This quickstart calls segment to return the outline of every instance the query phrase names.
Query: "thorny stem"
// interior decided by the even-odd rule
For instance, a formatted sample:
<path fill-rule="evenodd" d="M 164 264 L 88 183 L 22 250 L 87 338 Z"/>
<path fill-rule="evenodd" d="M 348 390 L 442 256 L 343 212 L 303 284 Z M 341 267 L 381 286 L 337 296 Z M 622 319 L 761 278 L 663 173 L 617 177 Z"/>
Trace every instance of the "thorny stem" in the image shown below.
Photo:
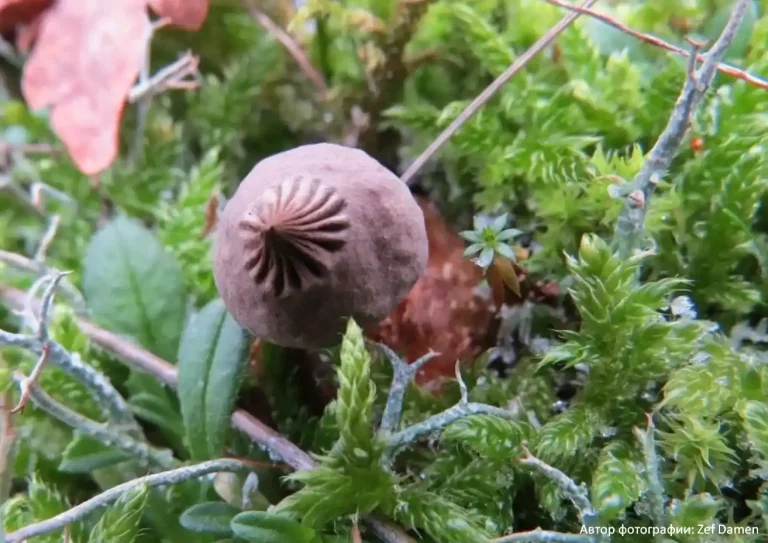
<path fill-rule="evenodd" d="M 29 387 L 29 397 L 35 405 L 56 419 L 82 434 L 95 439 L 105 445 L 122 450 L 138 460 L 144 468 L 153 465 L 166 469 L 173 465 L 173 457 L 170 451 L 155 449 L 122 433 L 113 426 L 96 422 L 75 412 L 54 400 L 39 388 Z M 13 379 L 20 384 L 25 380 L 24 375 L 14 374 Z"/>
<path fill-rule="evenodd" d="M 58 531 L 70 524 L 79 521 L 95 511 L 118 500 L 123 494 L 143 485 L 154 487 L 178 484 L 191 479 L 195 479 L 212 473 L 223 472 L 235 472 L 248 471 L 253 466 L 248 462 L 235 459 L 217 459 L 154 474 L 132 480 L 113 487 L 90 499 L 77 505 L 66 511 L 46 520 L 32 524 L 6 535 L 5 543 L 19 543 L 34 537 Z"/>
<path fill-rule="evenodd" d="M 410 183 L 416 174 L 458 130 L 461 126 L 477 113 L 499 90 L 506 83 L 540 52 L 545 48 L 560 34 L 582 14 L 574 11 L 566 16 L 548 31 L 533 45 L 515 60 L 512 65 L 476 97 L 461 113 L 409 167 L 400 178 L 406 184 Z M 581 7 L 591 7 L 598 0 L 586 0 Z"/>
<path fill-rule="evenodd" d="M 582 535 L 554 532 L 537 529 L 532 531 L 511 534 L 491 540 L 495 543 L 516 543 L 520 542 L 539 543 L 592 543 L 592 537 Z"/>
<path fill-rule="evenodd" d="M 433 416 L 422 422 L 413 425 L 393 434 L 385 440 L 387 448 L 392 454 L 402 447 L 436 431 L 446 427 L 456 421 L 473 415 L 488 414 L 497 416 L 501 418 L 511 420 L 515 418 L 514 414 L 504 409 L 485 404 L 469 402 L 466 386 L 462 380 L 458 362 L 456 368 L 456 375 L 461 391 L 461 398 L 459 403 Z"/>
<path fill-rule="evenodd" d="M 669 167 L 688 128 L 692 114 L 713 81 L 719 63 L 733 39 L 745 15 L 749 0 L 739 0 L 720 36 L 710 50 L 704 56 L 705 60 L 699 71 L 694 70 L 699 55 L 695 44 L 689 57 L 690 61 L 686 80 L 666 127 L 651 150 L 647 159 L 627 190 L 627 196 L 624 209 L 616 224 L 614 244 L 624 258 L 628 257 L 638 244 L 650 198 L 655 187 L 661 180 Z"/>
<path fill-rule="evenodd" d="M 386 437 L 397 430 L 400 423 L 404 397 L 410 383 L 420 368 L 439 354 L 434 352 L 429 352 L 411 364 L 405 363 L 394 351 L 384 344 L 374 343 L 374 345 L 382 351 L 393 367 L 393 376 L 379 430 L 380 436 Z"/>
<path fill-rule="evenodd" d="M 588 8 L 577 6 L 563 0 L 543 0 L 546 2 L 573 11 L 578 12 L 600 21 L 642 41 L 682 56 L 686 57 L 690 57 L 690 52 L 682 48 L 667 42 L 658 37 L 637 31 L 627 26 L 610 16 L 593 10 Z M 716 65 L 717 70 L 723 73 L 744 81 L 750 84 L 761 88 L 768 89 L 768 81 L 738 68 L 719 62 Z M 698 53 L 696 57 L 698 61 L 705 61 L 706 57 Z"/>

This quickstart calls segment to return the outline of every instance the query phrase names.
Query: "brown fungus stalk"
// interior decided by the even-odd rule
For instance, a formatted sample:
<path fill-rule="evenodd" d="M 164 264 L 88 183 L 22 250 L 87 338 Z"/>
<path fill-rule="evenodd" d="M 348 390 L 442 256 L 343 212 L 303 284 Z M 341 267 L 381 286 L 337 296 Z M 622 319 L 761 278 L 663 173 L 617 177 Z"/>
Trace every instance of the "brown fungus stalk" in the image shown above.
<path fill-rule="evenodd" d="M 404 183 L 363 151 L 334 144 L 323 143 L 301 146 L 260 161 L 242 182 L 224 209 L 216 234 L 214 252 L 214 274 L 218 290 L 233 317 L 258 338 L 286 347 L 317 348 L 339 343 L 348 318 L 353 318 L 364 327 L 383 320 L 408 292 L 425 270 L 428 254 L 428 246 L 424 215 Z"/>

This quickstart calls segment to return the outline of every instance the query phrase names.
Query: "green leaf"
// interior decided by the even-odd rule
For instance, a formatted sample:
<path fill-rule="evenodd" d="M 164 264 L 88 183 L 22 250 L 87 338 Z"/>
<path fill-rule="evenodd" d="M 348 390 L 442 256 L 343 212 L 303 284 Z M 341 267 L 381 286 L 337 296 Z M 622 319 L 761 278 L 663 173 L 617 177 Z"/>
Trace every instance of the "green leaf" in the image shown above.
<path fill-rule="evenodd" d="M 694 527 L 695 530 L 699 526 L 712 524 L 715 520 L 715 516 L 723 505 L 719 499 L 707 493 L 703 493 L 691 496 L 681 503 L 677 503 L 672 506 L 673 515 L 672 519 L 674 524 L 682 527 Z"/>
<path fill-rule="evenodd" d="M 499 418 L 492 415 L 474 415 L 457 421 L 444 429 L 442 439 L 447 442 L 460 443 L 471 448 L 484 458 L 491 460 L 505 460 L 512 456 L 523 441 L 532 437 L 533 430 L 528 423 L 520 421 L 512 421 Z"/>
<path fill-rule="evenodd" d="M 90 534 L 89 543 L 133 543 L 138 535 L 142 514 L 148 497 L 149 487 L 143 484 L 123 494 L 102 516 Z"/>
<path fill-rule="evenodd" d="M 642 474 L 643 464 L 629 445 L 620 441 L 614 441 L 605 446 L 601 452 L 592 480 L 591 494 L 593 502 L 602 517 L 607 520 L 618 517 L 632 504 L 639 499 L 643 486 Z"/>
<path fill-rule="evenodd" d="M 220 456 L 224 448 L 230 427 L 229 420 L 246 361 L 249 343 L 247 332 L 233 320 L 220 298 L 211 302 L 192 318 L 184 332 L 179 351 L 179 377 L 178 394 L 188 443 L 193 459 L 203 460 Z"/>
<path fill-rule="evenodd" d="M 494 256 L 494 252 L 493 248 L 485 247 L 478 258 L 478 265 L 483 268 L 489 267 L 493 261 Z"/>
<path fill-rule="evenodd" d="M 83 266 L 83 290 L 93 319 L 110 330 L 133 338 L 156 355 L 171 360 L 175 356 L 186 313 L 186 297 L 184 283 L 180 268 L 174 257 L 164 249 L 153 233 L 136 220 L 119 215 L 90 239 Z"/>
<path fill-rule="evenodd" d="M 183 512 L 179 519 L 181 526 L 188 530 L 196 532 L 222 536 L 227 536 L 232 535 L 232 530 L 230 524 L 233 518 L 240 513 L 240 509 L 226 502 L 205 502 L 194 505 Z"/>
<path fill-rule="evenodd" d="M 260 543 L 282 543 L 286 542 L 297 543 L 311 543 L 316 536 L 315 531 L 286 516 L 259 511 L 250 511 L 241 513 L 234 517 L 231 522 L 231 528 L 235 535 L 248 541 Z"/>
<path fill-rule="evenodd" d="M 340 429 L 341 452 L 346 460 L 356 465 L 370 465 L 375 461 L 373 428 L 372 427 L 372 411 L 376 393 L 376 389 L 371 377 L 371 358 L 366 349 L 362 329 L 350 318 L 341 346 L 341 365 L 338 373 L 339 381 L 339 390 L 336 408 L 337 422 Z"/>
<path fill-rule="evenodd" d="M 68 445 L 63 454 L 61 462 L 58 468 L 60 471 L 70 473 L 89 473 L 95 470 L 130 460 L 131 458 L 122 452 L 106 446 L 95 440 L 86 436 L 79 435 Z"/>

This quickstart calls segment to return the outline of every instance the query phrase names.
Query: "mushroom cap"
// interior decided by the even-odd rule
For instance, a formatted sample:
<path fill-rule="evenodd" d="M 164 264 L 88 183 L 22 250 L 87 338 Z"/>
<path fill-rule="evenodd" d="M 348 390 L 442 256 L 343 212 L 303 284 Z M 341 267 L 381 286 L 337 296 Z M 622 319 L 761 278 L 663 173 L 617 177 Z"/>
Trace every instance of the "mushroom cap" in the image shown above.
<path fill-rule="evenodd" d="M 241 183 L 223 210 L 215 236 L 213 256 L 214 277 L 220 296 L 235 320 L 257 337 L 278 345 L 301 348 L 318 348 L 340 342 L 348 318 L 353 318 L 362 326 L 372 325 L 385 318 L 408 292 L 425 270 L 428 257 L 428 243 L 423 212 L 403 182 L 363 151 L 335 144 L 322 143 L 302 146 L 269 157 L 258 163 Z"/>

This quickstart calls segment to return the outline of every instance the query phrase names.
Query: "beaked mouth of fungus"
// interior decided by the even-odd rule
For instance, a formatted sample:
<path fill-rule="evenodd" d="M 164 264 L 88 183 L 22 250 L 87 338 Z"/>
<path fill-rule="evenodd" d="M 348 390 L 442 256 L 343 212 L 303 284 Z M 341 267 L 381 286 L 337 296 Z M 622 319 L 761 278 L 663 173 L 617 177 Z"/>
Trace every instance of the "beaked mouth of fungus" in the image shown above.
<path fill-rule="evenodd" d="M 246 270 L 257 284 L 264 284 L 278 297 L 302 290 L 311 282 L 327 276 L 334 253 L 341 251 L 347 242 L 347 231 L 350 226 L 349 219 L 344 213 L 346 203 L 333 188 L 323 185 L 320 180 L 297 177 L 283 182 L 268 191 L 253 205 L 240 222 L 239 226 L 246 253 Z"/>

